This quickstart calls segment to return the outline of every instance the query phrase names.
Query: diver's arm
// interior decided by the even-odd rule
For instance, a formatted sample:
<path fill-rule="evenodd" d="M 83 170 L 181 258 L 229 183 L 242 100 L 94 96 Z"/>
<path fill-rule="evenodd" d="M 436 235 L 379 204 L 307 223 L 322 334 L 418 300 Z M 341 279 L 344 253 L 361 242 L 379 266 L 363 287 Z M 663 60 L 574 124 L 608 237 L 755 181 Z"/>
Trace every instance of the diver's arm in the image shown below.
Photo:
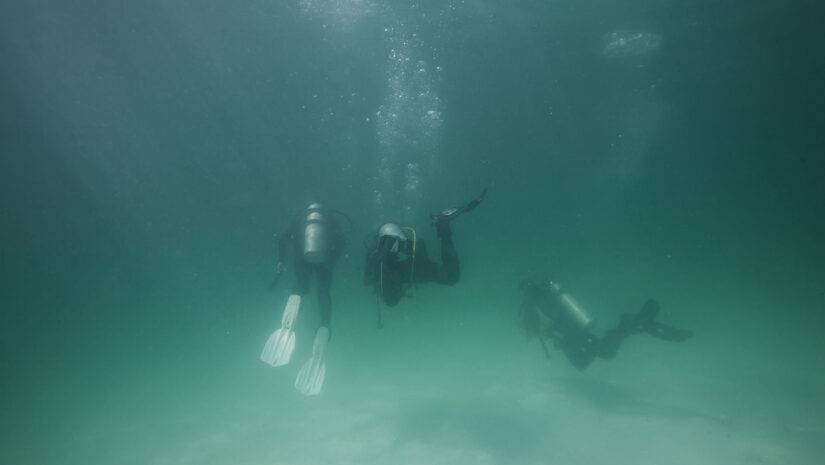
<path fill-rule="evenodd" d="M 290 247 L 294 245 L 299 222 L 293 222 L 289 227 L 279 238 L 279 248 L 277 267 L 279 272 L 283 271 L 286 261 L 289 257 Z"/>

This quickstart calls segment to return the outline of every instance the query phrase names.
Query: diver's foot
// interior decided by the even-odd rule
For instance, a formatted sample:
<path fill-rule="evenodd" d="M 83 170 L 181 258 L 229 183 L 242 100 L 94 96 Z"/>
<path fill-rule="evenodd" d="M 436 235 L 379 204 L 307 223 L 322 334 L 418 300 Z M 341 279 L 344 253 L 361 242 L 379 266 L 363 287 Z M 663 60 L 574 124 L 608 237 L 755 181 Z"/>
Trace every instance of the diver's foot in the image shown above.
<path fill-rule="evenodd" d="M 458 211 L 455 209 L 449 209 L 437 214 L 431 215 L 431 224 L 436 228 L 437 236 L 442 239 L 451 237 L 451 231 L 449 227 L 449 224 L 451 220 L 458 216 Z"/>
<path fill-rule="evenodd" d="M 430 215 L 431 219 L 431 223 L 434 227 L 438 228 L 444 225 L 446 225 L 460 214 L 460 208 L 449 208 L 438 213 Z"/>
<path fill-rule="evenodd" d="M 650 330 L 653 326 L 659 311 L 659 306 L 654 300 L 647 301 L 639 312 L 635 314 L 621 314 L 620 321 L 617 330 L 625 336 Z"/>
<path fill-rule="evenodd" d="M 331 328 L 330 330 L 331 325 L 330 325 L 329 321 L 322 321 L 319 326 L 316 330 L 316 338 L 318 338 L 320 333 L 324 334 L 326 337 L 327 341 L 331 340 Z"/>

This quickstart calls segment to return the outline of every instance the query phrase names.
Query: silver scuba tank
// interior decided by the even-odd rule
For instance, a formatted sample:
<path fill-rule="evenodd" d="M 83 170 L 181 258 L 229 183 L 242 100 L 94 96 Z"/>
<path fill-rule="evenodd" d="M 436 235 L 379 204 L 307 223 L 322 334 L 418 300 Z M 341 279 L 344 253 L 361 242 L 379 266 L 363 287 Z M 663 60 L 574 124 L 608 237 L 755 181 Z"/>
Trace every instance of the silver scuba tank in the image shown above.
<path fill-rule="evenodd" d="M 594 325 L 595 321 L 593 317 L 584 309 L 568 294 L 562 291 L 561 287 L 556 283 L 550 280 L 548 283 L 550 289 L 557 299 L 561 306 L 571 319 L 574 322 L 583 329 L 589 329 Z"/>
<path fill-rule="evenodd" d="M 304 257 L 307 262 L 315 264 L 321 263 L 324 261 L 326 254 L 328 228 L 327 221 L 321 210 L 323 208 L 321 204 L 314 203 L 307 206 L 307 216 L 305 221 L 304 242 Z"/>

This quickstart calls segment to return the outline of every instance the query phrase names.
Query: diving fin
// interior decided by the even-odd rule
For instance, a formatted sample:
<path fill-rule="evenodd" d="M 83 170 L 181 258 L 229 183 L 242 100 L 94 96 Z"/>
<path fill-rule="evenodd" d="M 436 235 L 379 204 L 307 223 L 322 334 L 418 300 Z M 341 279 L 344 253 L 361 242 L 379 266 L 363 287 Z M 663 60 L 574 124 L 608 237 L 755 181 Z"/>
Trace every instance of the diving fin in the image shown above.
<path fill-rule="evenodd" d="M 479 197 L 473 200 L 466 205 L 465 206 L 453 207 L 443 210 L 436 214 L 431 214 L 431 222 L 433 226 L 439 227 L 440 225 L 448 223 L 460 215 L 473 209 L 479 205 L 484 199 L 488 188 L 484 188 Z"/>
<path fill-rule="evenodd" d="M 694 334 L 692 331 L 675 328 L 658 322 L 654 322 L 651 327 L 647 329 L 647 333 L 653 336 L 663 340 L 677 342 L 681 342 L 692 337 Z"/>
<path fill-rule="evenodd" d="M 323 326 L 318 328 L 313 345 L 312 357 L 305 363 L 299 372 L 294 385 L 303 395 L 318 395 L 321 391 L 325 377 L 326 368 L 323 359 L 325 351 L 326 345 L 329 339 L 329 328 Z"/>
<path fill-rule="evenodd" d="M 301 298 L 300 295 L 294 294 L 289 297 L 283 313 L 282 319 L 281 328 L 272 333 L 265 345 L 260 357 L 262 361 L 276 367 L 288 364 L 295 346 L 295 334 L 292 328 L 300 307 Z"/>
<path fill-rule="evenodd" d="M 644 331 L 657 338 L 668 341 L 681 342 L 693 336 L 692 331 L 675 328 L 657 321 L 656 318 L 660 310 L 658 303 L 653 300 L 648 300 L 640 311 L 635 322 L 638 330 Z"/>

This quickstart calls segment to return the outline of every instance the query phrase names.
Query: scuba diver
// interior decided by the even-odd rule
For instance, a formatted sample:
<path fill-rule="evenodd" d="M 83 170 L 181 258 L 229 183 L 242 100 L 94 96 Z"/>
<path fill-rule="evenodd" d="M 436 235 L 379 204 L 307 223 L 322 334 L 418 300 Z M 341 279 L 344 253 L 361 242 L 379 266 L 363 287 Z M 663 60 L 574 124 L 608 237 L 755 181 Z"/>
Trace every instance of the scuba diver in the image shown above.
<path fill-rule="evenodd" d="M 295 282 L 282 315 L 281 327 L 270 336 L 261 354 L 261 360 L 275 367 L 288 364 L 295 346 L 295 335 L 293 328 L 303 297 L 309 292 L 312 274 L 316 274 L 320 317 L 320 323 L 315 335 L 312 356 L 302 367 L 295 382 L 295 387 L 307 396 L 320 394 L 325 375 L 324 353 L 330 334 L 331 313 L 332 309 L 330 292 L 333 268 L 344 247 L 346 235 L 351 227 L 347 216 L 336 210 L 330 209 L 319 203 L 312 203 L 306 209 L 305 213 L 290 225 L 279 241 L 279 257 L 276 268 L 277 278 L 286 270 L 285 262 L 292 254 L 294 262 Z"/>
<path fill-rule="evenodd" d="M 597 357 L 608 360 L 612 359 L 618 351 L 623 339 L 635 334 L 643 332 L 666 341 L 681 342 L 694 336 L 691 331 L 675 328 L 656 321 L 660 308 L 656 301 L 648 300 L 637 314 L 622 314 L 618 326 L 605 332 L 603 336 L 599 337 L 593 333 L 594 320 L 577 302 L 554 281 L 537 282 L 526 280 L 519 285 L 524 297 L 520 310 L 520 318 L 525 331 L 531 337 L 538 337 L 547 358 L 551 358 L 548 346 L 548 340 L 557 349 L 561 350 L 577 370 L 582 371 Z"/>
<path fill-rule="evenodd" d="M 441 265 L 429 259 L 424 241 L 417 238 L 415 230 L 409 227 L 401 227 L 394 223 L 385 223 L 378 230 L 367 251 L 364 281 L 366 285 L 373 286 L 379 300 L 378 315 L 378 328 L 382 327 L 380 305 L 381 299 L 387 306 L 394 307 L 406 295 L 416 283 L 427 282 L 434 282 L 446 285 L 452 285 L 458 282 L 460 277 L 459 261 L 449 225 L 456 217 L 477 207 L 484 199 L 487 189 L 485 188 L 479 197 L 464 206 L 449 208 L 431 216 L 431 223 L 435 228 L 441 244 Z"/>

